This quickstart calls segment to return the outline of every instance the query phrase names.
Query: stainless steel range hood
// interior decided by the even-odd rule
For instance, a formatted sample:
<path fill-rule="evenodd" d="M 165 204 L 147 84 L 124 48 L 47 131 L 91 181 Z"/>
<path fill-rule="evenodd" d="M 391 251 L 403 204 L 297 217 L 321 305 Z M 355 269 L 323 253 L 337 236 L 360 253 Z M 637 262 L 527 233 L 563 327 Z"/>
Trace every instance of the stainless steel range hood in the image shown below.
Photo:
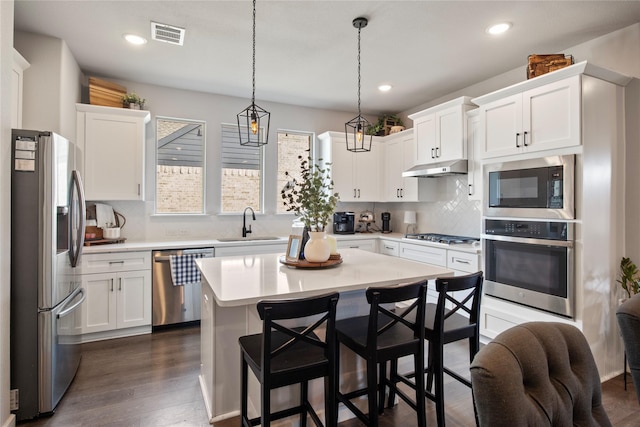
<path fill-rule="evenodd" d="M 434 177 L 461 174 L 467 174 L 468 170 L 468 161 L 466 160 L 454 160 L 446 162 L 422 165 L 417 165 L 402 173 L 402 177 Z"/>

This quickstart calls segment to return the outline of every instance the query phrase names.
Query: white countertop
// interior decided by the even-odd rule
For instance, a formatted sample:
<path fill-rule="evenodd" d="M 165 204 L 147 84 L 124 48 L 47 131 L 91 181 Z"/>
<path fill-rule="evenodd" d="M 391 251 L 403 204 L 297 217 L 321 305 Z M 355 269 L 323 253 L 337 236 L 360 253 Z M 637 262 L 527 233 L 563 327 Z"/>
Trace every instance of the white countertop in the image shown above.
<path fill-rule="evenodd" d="M 144 241 L 88 246 L 83 246 L 83 253 L 100 253 L 154 250 L 197 248 L 214 247 L 233 247 L 237 246 L 286 244 L 288 240 L 288 235 L 275 240 L 253 240 L 249 239 L 245 240 L 240 239 L 232 242 L 213 239 L 202 239 L 167 241 Z M 398 233 L 383 234 L 381 233 L 357 233 L 349 235 L 333 235 L 338 240 L 352 240 L 383 239 L 425 246 L 437 247 L 446 249 L 472 253 L 480 253 L 480 247 L 467 244 L 463 244 L 449 245 L 440 243 L 428 242 L 404 238 L 404 234 Z"/>
<path fill-rule="evenodd" d="M 211 287 L 218 306 L 228 307 L 254 304 L 264 298 L 293 298 L 311 296 L 333 291 L 341 292 L 364 289 L 370 286 L 383 286 L 451 275 L 452 270 L 436 266 L 369 252 L 357 249 L 341 249 L 342 264 L 327 269 L 300 269 L 284 265 L 279 262 L 282 253 L 198 259 L 196 262 L 201 271 L 206 283 Z"/>

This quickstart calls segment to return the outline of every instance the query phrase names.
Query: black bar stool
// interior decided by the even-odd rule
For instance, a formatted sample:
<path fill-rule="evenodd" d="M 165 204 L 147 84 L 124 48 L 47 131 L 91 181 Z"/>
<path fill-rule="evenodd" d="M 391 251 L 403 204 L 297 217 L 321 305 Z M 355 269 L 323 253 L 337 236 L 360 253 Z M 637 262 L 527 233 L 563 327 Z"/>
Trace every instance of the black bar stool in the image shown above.
<path fill-rule="evenodd" d="M 425 333 L 425 338 L 429 343 L 427 368 L 415 371 L 427 373 L 426 397 L 435 402 L 437 414 L 438 427 L 445 427 L 444 395 L 443 382 L 445 373 L 471 388 L 471 382 L 457 373 L 452 371 L 444 366 L 443 355 L 444 345 L 464 339 L 469 339 L 469 358 L 471 362 L 479 350 L 480 345 L 479 320 L 480 304 L 484 272 L 480 271 L 469 275 L 436 279 L 436 289 L 438 293 L 438 300 L 436 304 L 426 304 Z M 390 381 L 396 382 L 397 368 L 397 361 L 392 361 L 390 369 Z M 393 404 L 394 396 L 392 391 L 389 396 L 389 407 Z M 432 391 L 435 378 L 435 392 Z M 415 376 L 408 373 L 408 377 Z"/>
<path fill-rule="evenodd" d="M 335 341 L 335 323 L 336 307 L 339 297 L 339 293 L 329 293 L 321 296 L 297 299 L 262 301 L 258 302 L 257 309 L 263 324 L 263 333 L 240 337 L 239 342 L 242 355 L 241 384 L 241 418 L 243 427 L 259 425 L 266 427 L 274 420 L 300 414 L 300 427 L 306 427 L 307 415 L 312 418 L 316 426 L 324 426 L 307 398 L 308 380 L 325 377 L 325 421 L 327 426 L 335 426 L 337 422 L 335 395 L 336 386 Z M 270 393 L 272 389 L 300 383 L 300 404 L 292 408 L 282 410 L 272 414 L 270 410 Z M 261 386 L 261 417 L 249 419 L 247 413 L 247 396 L 248 366 L 253 371 Z M 312 325 L 299 327 L 287 327 L 278 321 L 303 318 L 314 316 Z M 315 333 L 319 327 L 325 327 L 325 333 Z M 317 335 L 325 335 L 323 340 Z"/>
<path fill-rule="evenodd" d="M 372 427 L 378 427 L 378 415 L 384 412 L 384 396 L 386 387 L 395 388 L 397 384 L 386 380 L 386 362 L 392 359 L 396 364 L 398 358 L 413 354 L 415 370 L 420 372 L 424 367 L 424 316 L 427 281 L 389 287 L 372 288 L 366 289 L 366 297 L 370 307 L 370 315 L 339 320 L 336 324 L 336 339 L 366 361 L 367 387 L 346 393 L 341 393 L 338 385 L 337 401 L 342 403 L 348 408 L 365 424 Z M 415 402 L 399 390 L 395 392 L 417 412 L 418 427 L 426 427 L 426 414 L 424 392 L 424 376 L 420 375 L 415 380 L 414 387 L 416 391 Z M 364 395 L 368 395 L 368 414 L 365 414 L 350 401 Z M 413 300 L 406 309 L 387 309 L 381 304 L 392 304 L 408 300 Z M 411 313 L 413 320 L 407 320 Z"/>

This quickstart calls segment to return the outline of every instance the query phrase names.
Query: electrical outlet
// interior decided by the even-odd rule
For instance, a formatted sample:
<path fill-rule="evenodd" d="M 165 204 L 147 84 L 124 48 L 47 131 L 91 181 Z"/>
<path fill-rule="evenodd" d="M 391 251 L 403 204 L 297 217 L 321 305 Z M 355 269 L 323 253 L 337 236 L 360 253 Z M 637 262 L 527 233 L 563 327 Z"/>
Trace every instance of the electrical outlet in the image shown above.
<path fill-rule="evenodd" d="M 17 389 L 13 389 L 11 390 L 10 391 L 10 411 L 17 410 L 19 409 L 19 390 Z"/>

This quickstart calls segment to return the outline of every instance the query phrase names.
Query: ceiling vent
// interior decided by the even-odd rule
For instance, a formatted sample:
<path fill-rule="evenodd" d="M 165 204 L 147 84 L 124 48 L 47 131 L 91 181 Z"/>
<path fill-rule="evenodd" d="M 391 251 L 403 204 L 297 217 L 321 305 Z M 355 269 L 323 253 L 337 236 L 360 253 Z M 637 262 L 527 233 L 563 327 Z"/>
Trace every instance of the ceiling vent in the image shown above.
<path fill-rule="evenodd" d="M 178 45 L 183 45 L 185 32 L 185 29 L 169 25 L 158 23 L 151 21 L 151 27 L 152 39 L 159 41 L 173 44 Z"/>

